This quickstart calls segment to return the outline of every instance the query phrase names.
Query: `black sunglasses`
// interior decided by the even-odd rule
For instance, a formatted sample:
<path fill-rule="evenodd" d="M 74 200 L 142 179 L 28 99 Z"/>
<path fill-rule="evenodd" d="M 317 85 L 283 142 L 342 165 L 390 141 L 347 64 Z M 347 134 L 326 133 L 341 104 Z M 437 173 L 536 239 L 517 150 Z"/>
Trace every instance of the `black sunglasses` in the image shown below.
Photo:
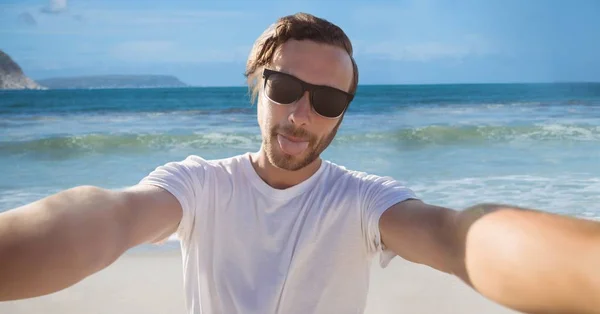
<path fill-rule="evenodd" d="M 305 91 L 309 91 L 310 104 L 315 112 L 320 115 L 327 118 L 336 118 L 342 115 L 352 100 L 354 95 L 332 87 L 319 85 L 314 85 L 303 81 L 290 74 L 267 69 L 263 69 L 264 89 L 265 96 L 271 101 L 278 104 L 287 105 L 292 104 L 299 100 L 303 95 Z"/>

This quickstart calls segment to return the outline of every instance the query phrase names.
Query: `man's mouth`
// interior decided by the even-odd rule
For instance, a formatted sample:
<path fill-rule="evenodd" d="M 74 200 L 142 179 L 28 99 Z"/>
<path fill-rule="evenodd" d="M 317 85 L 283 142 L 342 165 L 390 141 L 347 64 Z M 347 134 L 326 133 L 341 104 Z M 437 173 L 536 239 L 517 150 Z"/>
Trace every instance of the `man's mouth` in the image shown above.
<path fill-rule="evenodd" d="M 285 136 L 281 134 L 277 134 L 277 140 L 279 144 L 281 150 L 285 153 L 289 155 L 298 155 L 305 151 L 308 147 L 309 141 L 307 140 L 290 136 Z"/>

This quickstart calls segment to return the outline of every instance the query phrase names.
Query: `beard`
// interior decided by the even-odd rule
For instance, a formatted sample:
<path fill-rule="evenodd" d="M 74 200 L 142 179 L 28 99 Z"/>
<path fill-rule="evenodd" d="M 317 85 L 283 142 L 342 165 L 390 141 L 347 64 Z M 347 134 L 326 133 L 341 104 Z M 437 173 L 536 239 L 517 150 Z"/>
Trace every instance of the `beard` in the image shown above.
<path fill-rule="evenodd" d="M 341 123 L 341 118 L 338 123 L 330 133 L 320 139 L 316 136 L 308 132 L 303 129 L 295 128 L 291 125 L 282 126 L 278 125 L 271 127 L 268 134 L 263 140 L 263 145 L 268 159 L 271 164 L 278 168 L 290 171 L 297 171 L 309 165 L 320 157 L 320 155 L 330 144 L 333 140 Z M 277 134 L 281 134 L 286 136 L 290 136 L 308 141 L 308 145 L 304 152 L 297 156 L 293 156 L 285 153 L 279 148 L 279 144 L 277 138 Z"/>

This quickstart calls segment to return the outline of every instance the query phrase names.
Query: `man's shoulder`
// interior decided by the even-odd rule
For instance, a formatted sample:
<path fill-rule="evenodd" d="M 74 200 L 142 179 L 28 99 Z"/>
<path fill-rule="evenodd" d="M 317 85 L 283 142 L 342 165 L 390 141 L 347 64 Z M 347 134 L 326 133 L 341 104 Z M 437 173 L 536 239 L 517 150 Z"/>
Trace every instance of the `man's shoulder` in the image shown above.
<path fill-rule="evenodd" d="M 384 175 L 362 171 L 349 169 L 343 166 L 328 161 L 329 165 L 329 175 L 328 179 L 332 181 L 323 182 L 322 184 L 328 187 L 330 193 L 337 193 L 344 196 L 345 199 L 357 200 L 362 208 L 370 208 L 376 204 L 381 204 L 376 206 L 387 208 L 398 201 L 410 198 L 417 198 L 413 190 L 406 185 L 406 183 L 389 175 Z"/>
<path fill-rule="evenodd" d="M 241 164 L 244 160 L 248 158 L 248 153 L 229 157 L 209 159 L 203 157 L 198 155 L 190 155 L 185 158 L 181 163 L 192 165 L 201 166 L 205 168 L 229 168 L 237 166 Z"/>
<path fill-rule="evenodd" d="M 330 186 L 336 186 L 345 193 L 357 193 L 358 195 L 369 194 L 375 192 L 390 191 L 405 193 L 412 195 L 414 194 L 413 190 L 408 186 L 406 182 L 390 175 L 380 174 L 372 172 L 349 169 L 343 166 L 328 161 L 330 172 L 329 180 L 326 184 Z"/>
<path fill-rule="evenodd" d="M 382 180 L 396 180 L 390 176 L 371 173 L 366 171 L 350 169 L 342 165 L 340 165 L 330 161 L 326 161 L 329 165 L 330 172 L 330 176 L 339 180 L 347 180 L 357 182 L 368 182 Z"/>

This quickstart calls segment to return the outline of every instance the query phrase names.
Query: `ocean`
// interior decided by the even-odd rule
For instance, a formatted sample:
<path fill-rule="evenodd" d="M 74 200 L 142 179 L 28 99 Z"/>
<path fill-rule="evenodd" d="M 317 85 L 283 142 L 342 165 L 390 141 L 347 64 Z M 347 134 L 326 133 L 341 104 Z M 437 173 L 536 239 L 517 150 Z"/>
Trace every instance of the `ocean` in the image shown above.
<path fill-rule="evenodd" d="M 565 83 L 561 84 L 505 84 L 360 86 L 334 142 L 323 154 L 324 158 L 348 168 L 396 178 L 415 191 L 426 202 L 458 209 L 482 202 L 499 202 L 591 219 L 600 219 L 600 83 Z M 82 185 L 94 185 L 106 188 L 121 188 L 135 184 L 157 166 L 195 154 L 207 159 L 221 158 L 258 150 L 261 140 L 256 118 L 256 107 L 251 104 L 245 87 L 217 88 L 0 91 L 0 211 L 9 210 L 71 187 Z"/>

